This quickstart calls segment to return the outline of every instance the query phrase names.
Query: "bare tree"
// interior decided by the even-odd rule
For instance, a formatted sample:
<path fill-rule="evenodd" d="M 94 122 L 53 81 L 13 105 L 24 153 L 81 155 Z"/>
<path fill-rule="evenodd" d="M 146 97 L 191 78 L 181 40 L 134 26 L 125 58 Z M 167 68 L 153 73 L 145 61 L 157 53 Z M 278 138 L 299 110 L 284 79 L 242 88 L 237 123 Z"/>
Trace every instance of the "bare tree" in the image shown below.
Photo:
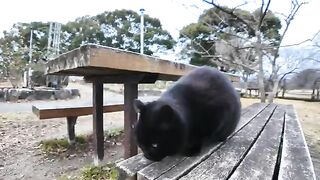
<path fill-rule="evenodd" d="M 287 15 L 282 14 L 284 18 L 285 25 L 284 32 L 280 35 L 280 39 L 278 44 L 269 44 L 267 45 L 262 42 L 263 39 L 261 27 L 269 9 L 272 0 L 261 0 L 260 12 L 258 17 L 256 17 L 256 23 L 252 24 L 243 19 L 236 14 L 235 13 L 235 8 L 231 11 L 218 4 L 215 0 L 210 1 L 204 0 L 206 3 L 210 4 L 224 12 L 234 17 L 235 18 L 239 19 L 246 25 L 255 33 L 256 41 L 254 45 L 255 50 L 258 61 L 258 77 L 259 87 L 261 95 L 261 102 L 265 102 L 265 95 L 264 84 L 263 80 L 264 74 L 263 60 L 265 56 L 264 51 L 270 52 L 268 53 L 272 55 L 272 57 L 269 57 L 272 69 L 271 77 L 270 79 L 272 82 L 272 91 L 269 95 L 269 102 L 272 102 L 275 95 L 278 89 L 279 81 L 280 80 L 278 72 L 280 67 L 277 63 L 277 60 L 279 56 L 279 51 L 282 42 L 287 32 L 292 21 L 296 15 L 298 11 L 305 2 L 298 2 L 298 0 L 291 0 L 291 9 L 289 14 Z"/>
<path fill-rule="evenodd" d="M 311 60 L 308 59 L 309 54 L 308 56 L 303 49 L 298 50 L 296 49 L 287 49 L 289 48 L 283 50 L 281 54 L 281 58 L 278 58 L 276 68 L 272 66 L 272 71 L 269 76 L 268 81 L 273 83 L 270 84 L 270 85 L 273 91 L 268 98 L 268 102 L 272 103 L 274 97 L 277 93 L 279 88 L 280 82 L 283 82 L 282 86 L 285 86 L 285 78 L 289 75 L 297 73 L 301 68 L 302 64 L 307 62 Z M 282 88 L 284 92 L 286 87 L 282 87 Z M 271 62 L 274 59 L 270 59 Z"/>
<path fill-rule="evenodd" d="M 273 83 L 272 84 L 272 91 L 273 92 L 269 93 L 268 99 L 269 103 L 273 103 L 273 99 L 278 90 L 279 81 L 280 81 L 278 72 L 279 72 L 280 67 L 278 63 L 277 62 L 279 55 L 280 46 L 287 32 L 292 21 L 303 4 L 305 4 L 305 2 L 298 2 L 298 0 L 292 0 L 291 3 L 291 9 L 289 15 L 283 15 L 285 18 L 285 27 L 283 32 L 281 36 L 280 35 L 279 45 L 274 47 L 274 55 L 272 59 L 271 58 L 272 72 L 270 78 L 270 79 Z M 298 68 L 296 67 L 291 70 L 288 71 L 290 72 L 294 72 L 295 68 L 296 69 Z"/>
<path fill-rule="evenodd" d="M 254 46 L 255 51 L 258 62 L 258 76 L 259 88 L 261 96 L 261 102 L 265 102 L 265 96 L 264 83 L 263 79 L 264 79 L 263 58 L 263 49 L 264 45 L 262 43 L 262 34 L 261 29 L 263 21 L 266 16 L 270 6 L 271 0 L 266 0 L 268 1 L 261 0 L 261 4 L 259 16 L 255 19 L 256 23 L 250 23 L 243 19 L 235 13 L 237 7 L 230 10 L 218 4 L 216 1 L 212 0 L 213 1 L 204 0 L 204 2 L 205 2 L 212 5 L 216 8 L 227 14 L 228 14 L 234 18 L 239 20 L 244 24 L 245 24 L 250 31 L 253 32 L 256 38 L 256 42 Z"/>

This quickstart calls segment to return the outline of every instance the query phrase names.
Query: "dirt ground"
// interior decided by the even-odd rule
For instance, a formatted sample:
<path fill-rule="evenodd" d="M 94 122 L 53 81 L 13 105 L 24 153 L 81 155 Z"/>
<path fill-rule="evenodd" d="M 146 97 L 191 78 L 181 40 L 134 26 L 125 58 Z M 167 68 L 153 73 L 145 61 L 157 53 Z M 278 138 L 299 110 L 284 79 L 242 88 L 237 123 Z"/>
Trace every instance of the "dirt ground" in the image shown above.
<path fill-rule="evenodd" d="M 65 158 L 59 159 L 47 157 L 40 151 L 39 143 L 41 140 L 66 137 L 67 133 L 66 120 L 63 118 L 47 120 L 39 120 L 30 112 L 25 112 L 21 113 L 6 113 L 0 114 L 0 180 L 21 179 L 56 179 L 64 175 L 74 175 L 78 173 L 80 169 L 93 163 L 92 151 L 81 155 L 75 154 Z M 320 102 L 309 102 L 277 99 L 275 103 L 288 104 L 294 104 L 299 116 L 313 160 L 316 171 L 319 178 L 320 168 Z M 123 127 L 123 112 L 117 113 L 106 114 L 104 128 L 109 129 Z M 118 143 L 105 149 L 105 162 L 113 162 L 123 156 L 123 148 L 121 143 Z M 92 132 L 92 125 L 91 116 L 80 117 L 76 126 L 76 134 L 88 134 Z M 258 99 L 242 99 L 242 106 L 245 107 L 255 102 L 258 102 Z"/>
<path fill-rule="evenodd" d="M 72 154 L 68 157 L 61 158 L 57 158 L 46 156 L 41 150 L 39 146 L 40 141 L 50 139 L 66 137 L 67 133 L 66 120 L 62 118 L 42 121 L 38 120 L 32 113 L 5 113 L 0 115 L 0 179 L 6 180 L 15 179 L 55 179 L 64 175 L 75 175 L 82 168 L 93 163 L 93 159 L 92 148 L 89 152 L 81 154 Z M 102 163 L 113 162 L 122 157 L 123 152 L 122 143 L 118 143 L 105 149 L 105 162 Z M 84 134 L 89 134 L 92 130 L 92 123 L 91 116 L 79 118 L 75 128 L 77 135 Z M 123 113 L 109 113 L 104 125 L 104 130 L 122 127 L 122 121 Z"/>

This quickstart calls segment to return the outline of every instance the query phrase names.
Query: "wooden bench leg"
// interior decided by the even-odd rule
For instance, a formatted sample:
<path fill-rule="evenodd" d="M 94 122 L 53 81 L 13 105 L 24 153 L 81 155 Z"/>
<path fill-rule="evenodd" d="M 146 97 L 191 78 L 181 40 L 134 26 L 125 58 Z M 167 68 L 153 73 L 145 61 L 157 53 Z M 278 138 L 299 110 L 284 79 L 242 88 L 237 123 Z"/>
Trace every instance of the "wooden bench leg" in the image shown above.
<path fill-rule="evenodd" d="M 99 163 L 103 160 L 104 156 L 104 139 L 103 120 L 103 83 L 99 82 L 94 82 L 93 85 L 93 112 L 93 139 L 95 148 L 94 163 L 95 165 L 99 165 Z"/>
<path fill-rule="evenodd" d="M 137 120 L 137 115 L 133 107 L 133 100 L 137 98 L 138 96 L 138 84 L 134 83 L 125 83 L 124 86 L 124 131 L 125 135 L 124 140 L 125 153 L 124 157 L 127 158 L 131 157 L 137 154 L 137 147 L 136 143 L 134 139 L 133 128 Z"/>
<path fill-rule="evenodd" d="M 67 121 L 68 135 L 68 140 L 70 145 L 76 144 L 75 143 L 75 126 L 77 118 L 78 117 L 67 117 Z"/>

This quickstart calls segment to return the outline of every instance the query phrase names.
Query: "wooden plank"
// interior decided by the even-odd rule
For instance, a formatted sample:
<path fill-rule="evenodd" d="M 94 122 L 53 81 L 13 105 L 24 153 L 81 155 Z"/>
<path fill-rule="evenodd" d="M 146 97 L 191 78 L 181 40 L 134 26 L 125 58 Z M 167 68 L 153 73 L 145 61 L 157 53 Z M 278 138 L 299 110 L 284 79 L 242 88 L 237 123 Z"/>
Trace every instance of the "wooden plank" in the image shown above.
<path fill-rule="evenodd" d="M 311 158 L 304 136 L 301 126 L 298 119 L 297 114 L 292 105 L 288 105 L 286 109 L 285 122 L 285 126 L 283 142 L 283 146 L 282 150 L 280 167 L 278 179 L 289 180 L 315 180 L 316 178 L 313 165 L 311 159 Z"/>
<path fill-rule="evenodd" d="M 134 134 L 133 127 L 136 123 L 137 119 L 137 114 L 134 109 L 133 106 L 133 102 L 138 96 L 138 84 L 130 83 L 125 83 L 124 86 L 124 107 L 125 105 L 124 114 L 124 134 L 125 132 L 124 142 L 125 152 L 124 157 L 127 158 L 131 157 L 137 154 L 138 149 L 134 138 Z"/>
<path fill-rule="evenodd" d="M 127 159 L 120 162 L 116 163 L 116 166 L 120 174 L 120 178 L 119 179 L 131 178 L 135 176 L 136 176 L 136 172 L 150 164 L 154 162 L 145 158 L 142 153 Z"/>
<path fill-rule="evenodd" d="M 103 160 L 104 156 L 104 139 L 103 120 L 103 84 L 101 83 L 93 83 L 93 110 L 94 108 L 93 115 L 93 140 L 95 149 L 94 160 L 95 165 L 97 165 Z"/>
<path fill-rule="evenodd" d="M 138 172 L 138 179 L 157 179 L 155 178 L 164 179 L 176 179 L 180 177 L 187 171 L 191 168 L 195 166 L 205 159 L 221 145 L 224 143 L 218 143 L 209 147 L 204 147 L 199 155 L 192 157 L 169 157 L 165 159 L 160 162 L 156 162 Z M 264 104 L 258 103 L 260 104 L 255 104 L 251 106 L 248 110 L 242 111 L 241 119 L 235 131 L 236 133 L 240 129 L 252 119 L 260 113 L 268 104 Z"/>
<path fill-rule="evenodd" d="M 259 135 L 263 128 L 270 118 L 274 109 L 275 109 L 275 105 L 271 104 L 263 111 L 245 126 L 238 132 L 224 143 L 220 148 L 215 151 L 205 160 L 200 164 L 193 169 L 186 175 L 180 178 L 184 180 L 195 179 L 226 179 L 235 166 L 241 161 L 255 141 Z"/>
<path fill-rule="evenodd" d="M 122 172 L 128 174 L 128 177 L 132 177 L 136 175 L 137 172 L 150 164 L 154 162 L 150 161 L 149 161 L 141 154 L 138 155 L 133 157 L 129 159 L 116 164 L 116 165 L 121 173 Z M 242 109 L 242 116 L 239 124 L 237 128 L 238 129 L 239 129 L 245 124 L 254 117 L 267 106 L 267 104 L 257 103 Z"/>
<path fill-rule="evenodd" d="M 234 172 L 229 179 L 232 180 L 240 179 L 245 180 L 245 179 L 249 180 L 254 179 L 272 179 L 273 175 L 276 174 L 277 169 L 276 166 L 282 135 L 284 124 L 284 105 L 277 107 L 270 120 L 257 140 L 243 160 Z"/>
<path fill-rule="evenodd" d="M 93 107 L 91 106 L 92 107 L 86 106 L 88 107 L 74 107 L 66 106 L 48 107 L 44 107 L 32 106 L 32 110 L 35 115 L 40 119 L 60 118 L 65 117 L 78 116 L 82 116 L 89 115 L 93 114 Z M 124 109 L 124 105 L 122 104 L 115 104 L 113 105 L 105 105 L 103 108 L 103 112 L 105 113 L 123 111 Z"/>

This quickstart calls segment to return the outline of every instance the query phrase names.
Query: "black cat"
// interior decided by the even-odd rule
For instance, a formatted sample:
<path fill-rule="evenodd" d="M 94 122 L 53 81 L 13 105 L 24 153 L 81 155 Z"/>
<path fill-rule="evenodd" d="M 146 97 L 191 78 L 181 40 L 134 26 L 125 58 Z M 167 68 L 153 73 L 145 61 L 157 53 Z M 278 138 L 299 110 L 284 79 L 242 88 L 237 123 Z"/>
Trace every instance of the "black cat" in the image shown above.
<path fill-rule="evenodd" d="M 164 93 L 161 96 L 158 100 L 145 104 L 136 99 L 134 103 L 135 110 L 141 114 L 135 127 L 135 131 L 138 145 L 142 150 L 145 157 L 151 160 L 158 161 L 169 155 L 180 154 L 191 156 L 200 152 L 202 145 L 205 140 L 210 142 L 223 141 L 233 132 L 240 118 L 241 105 L 239 96 L 230 82 L 224 74 L 213 68 L 207 67 L 200 67 L 179 79 L 175 84 Z"/>

